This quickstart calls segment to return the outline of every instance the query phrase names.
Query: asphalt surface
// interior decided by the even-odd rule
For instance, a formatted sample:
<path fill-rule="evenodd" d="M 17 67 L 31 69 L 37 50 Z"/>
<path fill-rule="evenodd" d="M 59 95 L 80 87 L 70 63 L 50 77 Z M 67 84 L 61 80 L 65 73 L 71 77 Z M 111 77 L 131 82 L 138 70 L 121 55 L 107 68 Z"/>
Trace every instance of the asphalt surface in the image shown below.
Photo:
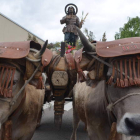
<path fill-rule="evenodd" d="M 52 107 L 45 107 L 42 118 L 40 126 L 36 131 L 32 139 L 33 140 L 70 140 L 70 139 L 72 132 L 72 126 L 73 112 L 71 104 L 66 107 L 66 110 L 63 115 L 63 120 L 61 130 L 57 130 L 54 125 L 54 116 L 53 105 L 50 106 Z M 87 133 L 84 129 L 84 125 L 81 121 L 80 123 L 77 132 L 77 140 L 89 140 L 88 137 Z M 66 105 L 68 104 L 67 102 Z"/>

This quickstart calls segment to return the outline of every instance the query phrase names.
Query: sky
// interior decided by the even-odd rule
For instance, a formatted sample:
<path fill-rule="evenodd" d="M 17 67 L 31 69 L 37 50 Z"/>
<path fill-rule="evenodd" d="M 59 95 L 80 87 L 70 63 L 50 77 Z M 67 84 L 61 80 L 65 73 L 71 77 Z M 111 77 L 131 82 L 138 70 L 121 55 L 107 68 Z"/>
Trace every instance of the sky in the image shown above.
<path fill-rule="evenodd" d="M 124 26 L 125 23 L 127 23 L 129 17 L 133 18 L 134 17 L 139 16 L 140 18 L 140 0 L 0 0 L 0 12 L 17 23 L 33 33 L 39 37 L 44 40 L 48 39 L 49 43 L 53 42 L 53 43 L 58 41 L 59 42 L 64 40 L 64 35 L 62 31 L 62 30 L 65 25 L 60 25 L 60 20 L 65 16 L 65 12 L 64 9 L 66 5 L 70 3 L 74 3 L 78 8 L 78 11 L 77 16 L 81 19 L 82 15 L 82 11 L 84 11 L 84 15 L 86 15 L 86 13 L 89 13 L 81 30 L 83 31 L 85 27 L 86 28 L 90 31 L 92 31 L 95 36 L 95 40 L 99 40 L 102 39 L 103 33 L 106 32 L 106 37 L 108 42 L 114 40 L 114 36 L 116 32 L 119 32 L 119 28 Z"/>

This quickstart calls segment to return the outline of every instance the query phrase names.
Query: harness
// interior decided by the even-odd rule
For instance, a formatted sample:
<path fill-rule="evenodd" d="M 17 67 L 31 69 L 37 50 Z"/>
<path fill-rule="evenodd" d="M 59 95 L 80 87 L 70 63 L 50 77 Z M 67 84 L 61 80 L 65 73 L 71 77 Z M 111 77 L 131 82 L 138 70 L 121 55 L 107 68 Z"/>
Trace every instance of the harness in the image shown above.
<path fill-rule="evenodd" d="M 44 55 L 42 56 L 42 60 L 41 59 L 35 60 L 36 59 L 34 56 L 33 52 L 38 52 L 35 49 L 36 49 L 39 50 L 41 49 L 41 45 L 32 41 L 27 41 L 29 42 L 18 42 L 8 43 L 10 42 L 4 43 L 0 43 L 1 54 L 0 57 L 2 61 L 2 63 L 11 64 L 9 65 L 0 65 L 1 72 L 0 81 L 0 96 L 5 97 L 7 97 L 5 99 L 1 98 L 0 99 L 1 101 L 8 102 L 10 107 L 10 108 L 14 105 L 24 89 L 27 84 L 34 78 L 39 78 L 40 80 L 40 70 L 42 73 L 43 68 L 44 67 L 48 65 L 52 57 L 52 55 L 51 51 L 45 48 L 47 47 L 45 46 L 43 46 L 46 50 L 45 51 Z M 26 71 L 28 73 L 26 76 L 27 79 L 25 83 L 15 96 L 14 97 L 12 93 L 13 81 L 16 68 L 18 70 L 24 75 L 26 73 L 19 67 L 22 65 L 26 68 L 28 63 L 30 67 L 30 65 L 29 61 L 33 61 L 34 65 L 32 72 L 29 72 L 29 74 L 27 68 Z M 11 115 L 8 119 L 2 126 L 2 139 L 6 139 L 11 140 L 12 138 L 12 118 L 22 113 L 21 107 L 23 106 L 26 96 L 26 94 L 24 94 L 19 106 L 18 107 Z M 19 61 L 23 58 L 25 61 L 21 61 L 24 63 L 22 63 Z M 29 55 L 29 51 L 32 51 L 31 55 L 30 53 Z M 8 90 L 8 88 L 10 84 L 10 88 Z M 12 97 L 13 97 L 11 101 L 11 99 L 8 99 Z M 44 66 L 41 68 L 41 67 L 42 64 Z M 26 61 L 24 58 L 28 59 Z M 8 59 L 3 59 L 3 58 L 7 58 Z M 2 85 L 2 81 L 3 79 L 3 83 Z M 33 58 L 34 60 L 34 61 L 32 60 Z M 42 63 L 41 65 L 41 60 L 42 62 Z M 18 64 L 20 64 L 20 66 L 19 66 Z M 36 48 L 34 49 L 31 48 Z M 4 73 L 5 70 L 5 75 Z M 39 71 L 39 76 L 38 74 Z M 27 76 L 28 74 L 28 78 Z"/>
<path fill-rule="evenodd" d="M 99 62 L 111 68 L 112 68 L 112 74 L 106 84 L 110 85 L 115 82 L 113 82 L 113 81 L 115 74 L 116 71 L 117 75 L 116 83 L 113 85 L 120 88 L 123 88 L 133 86 L 140 86 L 140 71 L 139 73 L 140 67 L 140 58 L 138 54 L 140 53 L 140 37 L 135 37 L 137 38 L 130 38 L 112 41 L 110 42 L 98 42 L 97 41 L 96 52 L 86 52 L 92 57 Z M 131 93 L 126 95 L 114 102 L 112 102 L 109 95 L 106 90 L 105 95 L 105 107 L 107 108 L 107 112 L 109 117 L 110 126 L 112 123 L 112 122 L 116 122 L 116 118 L 113 110 L 116 105 L 126 99 L 132 96 L 140 95 L 140 93 Z M 102 59 L 108 59 L 110 58 L 114 58 L 114 64 L 112 65 Z M 129 57 L 125 56 L 128 55 L 129 55 Z M 129 72 L 128 74 L 128 70 L 129 68 Z M 137 67 L 137 72 L 136 70 Z M 96 55 L 97 53 L 97 57 Z M 134 55 L 135 53 L 135 57 Z M 119 64 L 119 68 L 118 66 Z M 124 65 L 124 69 L 123 67 Z"/>

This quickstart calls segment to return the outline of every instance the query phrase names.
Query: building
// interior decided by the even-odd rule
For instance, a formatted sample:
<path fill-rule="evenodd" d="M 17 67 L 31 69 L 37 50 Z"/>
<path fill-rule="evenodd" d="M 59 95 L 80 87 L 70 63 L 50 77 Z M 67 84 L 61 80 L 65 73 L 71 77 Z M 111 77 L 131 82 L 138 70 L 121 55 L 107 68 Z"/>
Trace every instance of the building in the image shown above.
<path fill-rule="evenodd" d="M 4 15 L 0 13 L 0 42 L 14 42 L 23 41 L 27 41 L 27 40 L 30 34 L 32 38 L 33 37 L 33 35 L 40 44 L 44 44 L 45 41 L 40 38 L 29 31 L 23 27 L 13 21 Z"/>

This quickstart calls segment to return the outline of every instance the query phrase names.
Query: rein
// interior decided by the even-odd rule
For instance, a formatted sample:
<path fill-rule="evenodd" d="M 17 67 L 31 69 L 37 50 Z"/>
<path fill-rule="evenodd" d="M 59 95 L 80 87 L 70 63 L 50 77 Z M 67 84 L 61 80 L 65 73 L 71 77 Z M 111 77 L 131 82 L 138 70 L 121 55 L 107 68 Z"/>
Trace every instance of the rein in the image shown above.
<path fill-rule="evenodd" d="M 140 95 L 140 93 L 129 93 L 131 94 L 126 94 L 128 95 L 124 96 L 113 103 L 109 103 L 108 107 L 107 105 L 107 110 L 112 111 L 115 105 L 122 101 L 131 96 Z"/>

